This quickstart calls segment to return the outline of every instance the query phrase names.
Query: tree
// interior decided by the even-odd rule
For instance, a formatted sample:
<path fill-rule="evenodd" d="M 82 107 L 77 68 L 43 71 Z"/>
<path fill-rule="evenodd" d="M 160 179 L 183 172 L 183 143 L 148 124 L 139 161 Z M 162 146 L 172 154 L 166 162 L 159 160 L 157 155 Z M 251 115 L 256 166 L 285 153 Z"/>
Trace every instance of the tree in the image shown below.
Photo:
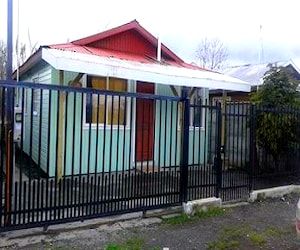
<path fill-rule="evenodd" d="M 15 49 L 16 53 L 15 57 L 16 61 L 15 59 L 15 64 L 14 68 L 18 69 L 26 60 L 27 59 L 26 52 L 26 44 L 21 43 L 19 46 L 18 40 L 17 38 L 16 43 L 16 47 Z M 17 71 L 17 80 L 19 80 L 19 74 Z"/>
<path fill-rule="evenodd" d="M 7 53 L 7 48 L 5 43 L 1 40 L 0 41 L 0 80 L 2 80 L 6 78 L 6 69 Z"/>
<path fill-rule="evenodd" d="M 26 44 L 21 43 L 19 46 L 18 40 L 19 39 L 17 39 L 15 51 L 16 51 L 16 57 L 18 57 L 17 63 L 16 67 L 18 68 L 19 67 L 25 62 L 27 58 L 26 53 Z"/>
<path fill-rule="evenodd" d="M 6 73 L 7 55 L 7 47 L 4 41 L 2 40 L 0 40 L 0 80 L 6 78 Z M 15 50 L 18 55 L 19 60 L 15 60 L 14 67 L 15 68 L 19 67 L 26 61 L 27 57 L 27 48 L 26 44 L 21 42 L 19 48 L 18 45 L 18 38 L 16 41 L 16 45 Z M 34 46 L 31 45 L 31 41 L 30 43 L 29 50 L 30 54 L 34 53 L 36 50 L 37 43 L 35 43 Z M 15 59 L 17 57 L 16 53 L 15 55 Z"/>
<path fill-rule="evenodd" d="M 211 38 L 213 39 L 204 38 L 200 43 L 196 51 L 196 57 L 199 62 L 201 67 L 213 70 L 217 70 L 221 69 L 224 65 L 228 58 L 228 54 L 227 49 L 220 39 L 216 38 Z"/>
<path fill-rule="evenodd" d="M 283 67 L 271 67 L 269 71 L 265 75 L 263 79 L 263 84 L 261 88 L 256 92 L 252 94 L 251 98 L 253 102 L 262 106 L 270 108 L 282 108 L 294 106 L 299 106 L 299 93 L 297 92 L 297 88 L 299 84 L 299 81 L 292 77 L 292 75 L 288 69 Z"/>
<path fill-rule="evenodd" d="M 286 68 L 278 67 L 271 67 L 271 69 L 265 74 L 263 84 L 261 88 L 251 96 L 251 100 L 258 105 L 256 111 L 255 127 L 257 144 L 261 149 L 265 150 L 268 154 L 272 155 L 276 168 L 278 168 L 280 160 L 286 153 L 290 153 L 294 150 L 296 145 L 300 142 L 300 130 L 299 132 L 300 121 L 298 111 L 292 108 L 299 108 L 299 94 L 296 90 L 299 82 L 291 76 L 290 72 Z"/>

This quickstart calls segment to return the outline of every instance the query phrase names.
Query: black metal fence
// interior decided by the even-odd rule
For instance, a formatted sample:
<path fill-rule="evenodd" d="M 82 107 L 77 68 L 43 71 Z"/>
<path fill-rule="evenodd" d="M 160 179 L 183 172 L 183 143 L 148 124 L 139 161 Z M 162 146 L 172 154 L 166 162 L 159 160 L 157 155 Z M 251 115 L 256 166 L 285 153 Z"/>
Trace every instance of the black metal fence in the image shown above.
<path fill-rule="evenodd" d="M 88 88 L 81 88 L 21 82 L 0 81 L 1 108 L 1 151 L 0 192 L 2 203 L 0 214 L 0 231 L 61 223 L 135 211 L 142 211 L 181 204 L 186 201 L 216 196 L 225 201 L 247 199 L 251 190 L 263 187 L 269 187 L 285 184 L 298 183 L 299 169 L 299 111 L 295 109 L 266 109 L 247 103 L 228 103 L 226 107 L 207 105 L 207 100 L 193 105 L 187 96 L 175 97 L 138 93 L 105 91 Z M 9 109 L 7 96 L 14 96 L 15 109 Z M 270 140 L 262 137 L 275 134 Z M 274 133 L 269 126 L 277 128 Z M 14 122 L 10 127 L 10 117 Z"/>
<path fill-rule="evenodd" d="M 222 188 L 223 194 L 222 198 L 225 200 L 229 200 L 246 199 L 249 195 L 249 189 L 251 178 L 251 135 L 250 131 L 251 125 L 251 105 L 248 103 L 230 103 L 229 101 L 223 109 L 222 122 L 222 136 L 221 138 L 223 147 L 222 154 L 222 159 L 223 163 L 222 167 L 223 171 L 223 177 Z"/>
<path fill-rule="evenodd" d="M 270 108 L 257 106 L 253 108 L 254 125 L 253 134 L 255 140 L 254 145 L 253 166 L 253 188 L 258 189 L 283 185 L 292 184 L 300 184 L 300 113 L 300 109 L 296 108 Z"/>
<path fill-rule="evenodd" d="M 220 139 L 220 108 L 206 105 L 191 105 L 188 98 L 172 97 L 138 93 L 104 91 L 88 88 L 78 88 L 34 83 L 1 81 L 0 95 L 2 99 L 1 116 L 1 176 L 2 183 L 0 192 L 2 203 L 0 214 L 0 230 L 7 230 L 46 225 L 135 211 L 141 211 L 175 205 L 180 205 L 184 201 L 219 195 L 221 186 L 217 184 L 221 176 Z M 10 90 L 15 94 L 14 124 L 11 128 L 5 118 L 9 112 L 6 108 L 6 96 Z M 201 114 L 201 122 L 197 122 L 195 114 L 198 110 Z"/>
<path fill-rule="evenodd" d="M 263 107 L 249 103 L 233 103 L 227 103 L 225 111 L 222 118 L 225 119 L 225 140 L 224 161 L 223 168 L 227 169 L 229 173 L 240 173 L 240 180 L 248 180 L 252 190 L 272 187 L 289 184 L 300 184 L 300 168 L 299 164 L 300 156 L 300 112 L 299 108 L 271 108 Z M 248 189 L 244 184 L 240 187 Z"/>

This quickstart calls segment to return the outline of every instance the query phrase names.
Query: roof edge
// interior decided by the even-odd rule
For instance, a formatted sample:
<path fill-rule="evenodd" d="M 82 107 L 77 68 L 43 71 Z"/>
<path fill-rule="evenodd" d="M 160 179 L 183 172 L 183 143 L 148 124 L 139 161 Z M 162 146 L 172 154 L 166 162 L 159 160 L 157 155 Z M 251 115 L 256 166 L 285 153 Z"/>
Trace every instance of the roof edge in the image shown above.
<path fill-rule="evenodd" d="M 13 79 L 16 79 L 17 77 L 17 73 L 19 70 L 19 76 L 23 75 L 23 74 L 29 70 L 41 61 L 42 57 L 42 48 L 44 48 L 47 46 L 42 46 L 33 54 L 17 69 L 13 72 Z"/>
<path fill-rule="evenodd" d="M 110 36 L 116 35 L 116 34 L 130 30 L 135 30 L 141 34 L 148 41 L 155 46 L 157 46 L 158 41 L 159 40 L 152 35 L 152 34 L 139 24 L 139 23 L 136 19 L 130 22 L 113 28 L 93 35 L 87 37 L 72 41 L 73 45 L 78 45 L 85 46 L 98 40 L 104 39 Z M 185 61 L 182 59 L 169 49 L 166 45 L 162 43 L 161 46 L 162 52 L 172 58 L 177 62 L 183 63 Z"/>

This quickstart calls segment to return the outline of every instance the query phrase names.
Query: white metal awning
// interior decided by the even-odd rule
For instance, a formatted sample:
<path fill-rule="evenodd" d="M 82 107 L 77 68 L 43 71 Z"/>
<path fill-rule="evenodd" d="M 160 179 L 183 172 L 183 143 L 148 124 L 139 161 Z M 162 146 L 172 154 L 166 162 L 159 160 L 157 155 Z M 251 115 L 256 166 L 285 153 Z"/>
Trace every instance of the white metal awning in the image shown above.
<path fill-rule="evenodd" d="M 222 89 L 226 90 L 250 92 L 251 87 L 250 83 L 222 74 L 214 72 L 198 70 L 155 63 L 144 63 L 135 61 L 125 60 L 117 58 L 94 55 L 48 48 L 42 48 L 42 59 L 58 70 L 62 70 L 67 71 L 83 73 L 104 76 L 116 77 L 120 78 L 151 82 L 168 85 L 180 86 L 197 87 L 213 89 Z"/>

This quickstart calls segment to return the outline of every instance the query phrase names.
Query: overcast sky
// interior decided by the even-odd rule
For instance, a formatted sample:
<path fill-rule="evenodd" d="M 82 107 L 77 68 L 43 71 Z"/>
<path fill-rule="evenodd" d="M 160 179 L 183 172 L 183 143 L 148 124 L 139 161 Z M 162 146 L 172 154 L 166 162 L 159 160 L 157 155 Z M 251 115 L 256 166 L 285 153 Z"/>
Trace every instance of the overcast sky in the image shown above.
<path fill-rule="evenodd" d="M 150 1 L 134 0 L 50 0 L 14 0 L 14 31 L 17 32 L 17 5 L 19 1 L 19 35 L 22 42 L 28 43 L 28 31 L 33 44 L 45 45 L 75 40 L 131 21 L 135 19 L 145 28 L 155 36 L 160 36 L 163 43 L 187 62 L 195 61 L 195 53 L 197 46 L 204 37 L 218 37 L 229 49 L 229 65 L 251 63 L 257 63 L 259 59 L 259 50 L 263 46 L 264 61 L 272 61 L 293 59 L 299 68 L 300 61 L 299 5 L 296 0 L 264 0 L 169 0 L 154 0 Z M 0 0 L 0 38 L 6 41 L 7 27 L 7 0 Z M 260 24 L 263 28 L 260 33 Z"/>

